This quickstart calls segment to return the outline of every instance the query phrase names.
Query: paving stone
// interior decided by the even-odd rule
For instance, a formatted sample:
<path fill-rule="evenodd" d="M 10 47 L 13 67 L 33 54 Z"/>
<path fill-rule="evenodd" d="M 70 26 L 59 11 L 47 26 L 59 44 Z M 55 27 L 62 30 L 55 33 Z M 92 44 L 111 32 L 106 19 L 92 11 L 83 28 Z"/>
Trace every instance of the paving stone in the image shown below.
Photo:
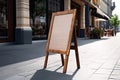
<path fill-rule="evenodd" d="M 120 75 L 116 74 L 113 74 L 109 77 L 113 79 L 114 79 L 119 77 Z"/>
<path fill-rule="evenodd" d="M 112 74 L 119 75 L 120 75 L 120 70 L 113 70 Z"/>
<path fill-rule="evenodd" d="M 120 37 L 116 36 L 117 37 L 104 37 L 100 40 L 92 39 L 79 39 L 78 37 L 78 45 L 79 53 L 81 68 L 79 69 L 77 69 L 75 55 L 73 50 L 70 51 L 70 55 L 69 59 L 68 66 L 66 74 L 62 74 L 63 68 L 61 65 L 61 60 L 60 55 L 52 54 L 49 56 L 48 65 L 46 69 L 43 69 L 45 56 L 45 49 L 46 41 L 40 42 L 32 42 L 34 43 L 30 45 L 24 44 L 26 45 L 0 45 L 1 46 L 3 46 L 0 49 L 2 52 L 0 52 L 0 80 L 120 80 L 120 58 L 119 60 L 120 54 L 120 44 L 117 43 L 120 41 Z"/>
<path fill-rule="evenodd" d="M 108 80 L 109 76 L 110 75 L 100 74 L 95 74 L 91 76 L 90 79 L 91 80 Z"/>
<path fill-rule="evenodd" d="M 26 80 L 24 76 L 15 76 L 11 77 L 5 80 Z"/>
<path fill-rule="evenodd" d="M 105 69 L 99 69 L 94 73 L 97 74 L 105 74 L 108 75 L 106 74 L 110 75 L 112 71 L 113 70 Z"/>

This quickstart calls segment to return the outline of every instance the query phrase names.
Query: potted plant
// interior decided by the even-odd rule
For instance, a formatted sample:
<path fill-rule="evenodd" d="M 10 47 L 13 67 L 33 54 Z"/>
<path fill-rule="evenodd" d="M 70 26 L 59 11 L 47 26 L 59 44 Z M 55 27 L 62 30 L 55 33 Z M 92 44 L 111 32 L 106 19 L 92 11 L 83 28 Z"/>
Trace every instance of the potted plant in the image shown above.
<path fill-rule="evenodd" d="M 101 37 L 102 30 L 99 28 L 95 27 L 91 32 L 91 38 L 94 39 L 100 39 Z"/>

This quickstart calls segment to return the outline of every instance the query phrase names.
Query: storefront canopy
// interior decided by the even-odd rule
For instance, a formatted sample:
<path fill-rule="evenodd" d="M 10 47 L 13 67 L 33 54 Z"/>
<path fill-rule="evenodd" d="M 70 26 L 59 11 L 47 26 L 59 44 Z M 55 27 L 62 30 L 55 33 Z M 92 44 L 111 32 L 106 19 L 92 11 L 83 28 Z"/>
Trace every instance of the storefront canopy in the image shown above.
<path fill-rule="evenodd" d="M 100 9 L 93 4 L 90 3 L 89 5 L 92 9 L 92 15 L 96 17 L 101 18 L 108 20 L 111 18 L 108 16 Z"/>
<path fill-rule="evenodd" d="M 101 18 L 107 20 L 111 19 L 109 18 L 110 17 L 105 14 L 105 13 L 92 3 L 91 3 L 87 0 L 80 0 L 82 1 L 86 4 L 90 6 L 89 7 L 92 9 L 92 15 L 96 17 Z"/>
<path fill-rule="evenodd" d="M 97 9 L 92 9 L 92 11 L 91 15 L 96 17 L 108 20 L 108 18 L 97 12 Z"/>
<path fill-rule="evenodd" d="M 97 13 L 101 14 L 102 16 L 109 20 L 110 19 L 109 16 L 108 16 L 98 8 L 97 9 Z"/>
<path fill-rule="evenodd" d="M 94 20 L 96 21 L 107 21 L 105 19 L 99 18 L 97 19 Z"/>

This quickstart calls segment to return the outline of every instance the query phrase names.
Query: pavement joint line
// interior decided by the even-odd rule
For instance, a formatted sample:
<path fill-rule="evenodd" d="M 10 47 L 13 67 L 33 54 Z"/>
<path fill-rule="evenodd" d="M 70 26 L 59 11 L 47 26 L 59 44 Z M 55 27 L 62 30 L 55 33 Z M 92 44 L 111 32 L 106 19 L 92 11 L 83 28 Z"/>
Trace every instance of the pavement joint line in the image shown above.
<path fill-rule="evenodd" d="M 105 62 L 103 64 L 102 63 L 100 67 L 99 65 L 99 68 L 95 70 L 93 74 L 97 74 L 95 73 L 102 67 Z"/>
<path fill-rule="evenodd" d="M 120 59 L 120 57 L 119 57 L 116 62 L 116 63 L 113 68 L 110 75 L 109 74 L 108 80 L 109 80 L 114 70 L 114 69 L 118 63 Z"/>

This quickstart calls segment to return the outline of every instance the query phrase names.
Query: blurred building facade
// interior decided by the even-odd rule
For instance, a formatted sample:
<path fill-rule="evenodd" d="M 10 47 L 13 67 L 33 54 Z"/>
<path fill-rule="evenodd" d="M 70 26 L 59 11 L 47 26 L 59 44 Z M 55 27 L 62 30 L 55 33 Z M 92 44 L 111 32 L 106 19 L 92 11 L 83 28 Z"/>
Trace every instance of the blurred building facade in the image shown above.
<path fill-rule="evenodd" d="M 108 29 L 110 25 L 109 25 L 109 19 L 110 19 L 110 17 L 112 16 L 112 12 L 114 10 L 115 7 L 115 3 L 114 2 L 112 2 L 112 0 L 93 0 L 92 2 L 94 4 L 97 9 L 97 11 L 101 15 L 106 18 L 98 17 L 96 18 L 96 22 L 95 22 L 96 23 L 95 26 L 98 26 L 98 27 L 103 27 Z M 97 2 L 95 3 L 95 1 Z M 94 2 L 93 1 L 94 1 Z"/>
<path fill-rule="evenodd" d="M 104 23 L 102 23 L 98 20 L 105 20 L 105 21 L 109 20 L 110 16 L 112 15 L 111 13 L 115 6 L 114 3 L 113 4 L 111 0 L 0 0 L 0 39 L 0 43 L 3 42 L 13 42 L 17 43 L 24 44 L 32 43 L 32 39 L 33 40 L 47 39 L 51 17 L 52 13 L 55 12 L 60 11 L 73 9 L 77 9 L 75 24 L 77 35 L 79 37 L 85 37 L 85 31 L 87 27 L 92 26 L 100 26 Z M 104 24 L 106 24 L 105 22 Z"/>

